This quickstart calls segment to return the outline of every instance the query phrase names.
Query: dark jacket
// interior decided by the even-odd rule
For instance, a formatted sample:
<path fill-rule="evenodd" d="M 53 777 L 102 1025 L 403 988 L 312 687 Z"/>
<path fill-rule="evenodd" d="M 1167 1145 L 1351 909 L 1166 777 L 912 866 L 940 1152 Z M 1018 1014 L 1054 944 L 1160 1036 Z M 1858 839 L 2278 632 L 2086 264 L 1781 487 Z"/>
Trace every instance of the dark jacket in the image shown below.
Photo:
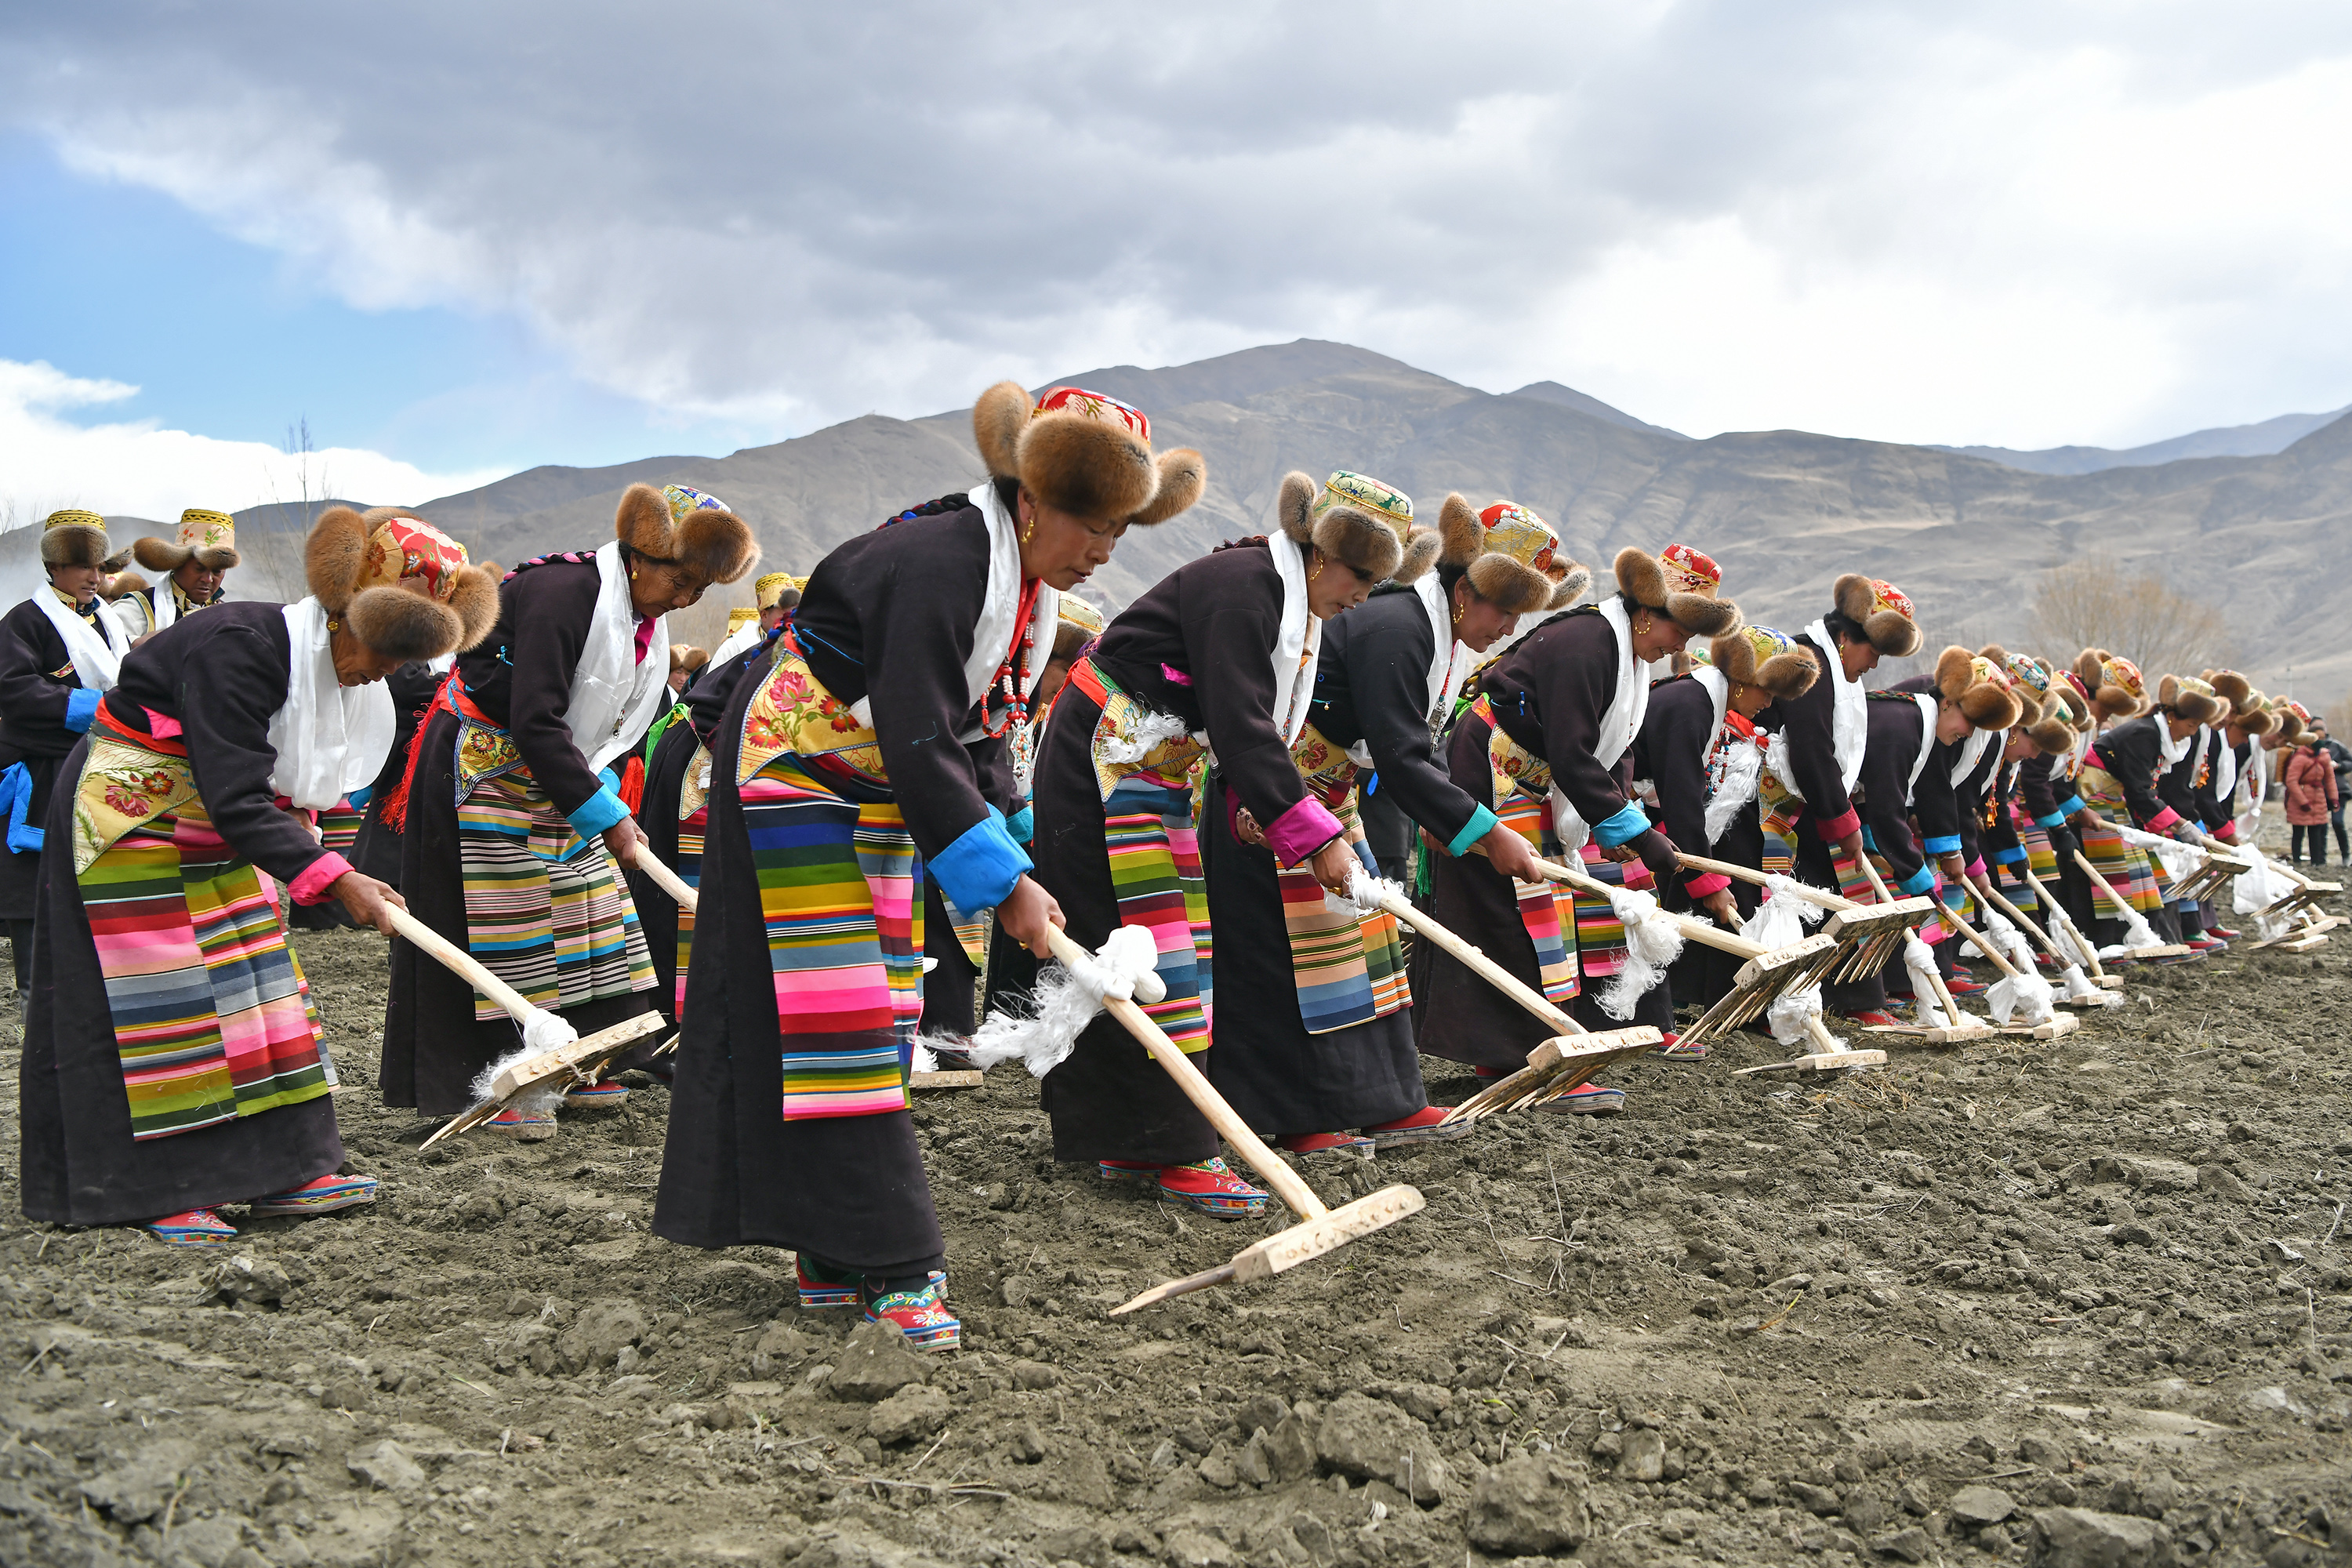
<path fill-rule="evenodd" d="M 1381 792 L 1417 824 L 1458 854 L 1467 848 L 1457 840 L 1475 823 L 1481 837 L 1496 819 L 1452 781 L 1435 756 L 1428 705 L 1427 670 L 1436 653 L 1436 632 L 1418 595 L 1409 588 L 1376 594 L 1367 603 L 1325 623 L 1310 721 L 1326 738 L 1345 750 L 1361 741 L 1371 755 Z"/>

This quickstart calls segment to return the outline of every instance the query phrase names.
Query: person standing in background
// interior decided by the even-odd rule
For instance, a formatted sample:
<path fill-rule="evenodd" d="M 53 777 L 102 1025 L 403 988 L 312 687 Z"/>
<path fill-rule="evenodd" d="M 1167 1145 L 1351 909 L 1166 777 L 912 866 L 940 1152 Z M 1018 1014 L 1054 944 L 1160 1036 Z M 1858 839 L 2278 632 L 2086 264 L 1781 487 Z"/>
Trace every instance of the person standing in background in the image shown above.
<path fill-rule="evenodd" d="M 2347 839 L 2343 801 L 2352 795 L 2352 750 L 2333 737 L 2324 721 L 2315 722 L 2315 748 L 2333 768 L 2337 799 L 2328 814 L 2341 863 L 2352 865 L 2352 839 Z"/>

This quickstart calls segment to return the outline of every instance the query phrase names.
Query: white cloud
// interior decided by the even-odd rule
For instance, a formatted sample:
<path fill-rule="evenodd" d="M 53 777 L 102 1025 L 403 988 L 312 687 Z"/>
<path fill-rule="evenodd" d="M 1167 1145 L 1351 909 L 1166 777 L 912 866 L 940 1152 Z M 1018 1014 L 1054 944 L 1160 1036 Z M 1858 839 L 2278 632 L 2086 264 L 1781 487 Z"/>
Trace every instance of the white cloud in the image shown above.
<path fill-rule="evenodd" d="M 191 505 L 231 511 L 263 503 L 302 499 L 307 464 L 308 495 L 341 497 L 375 504 L 412 504 L 478 486 L 499 476 L 499 470 L 436 475 L 371 449 L 334 447 L 297 458 L 264 443 L 226 440 L 158 426 L 152 420 L 79 425 L 65 411 L 99 408 L 135 396 L 138 388 L 119 382 L 77 378 L 45 363 L 0 360 L 0 527 L 31 521 L 57 508 L 72 506 L 110 514 L 172 520 Z"/>
<path fill-rule="evenodd" d="M 1430 7 L 1378 0 L 1339 6 L 1255 1 L 1109 15 L 1039 3 L 844 10 L 696 4 L 601 10 L 518 3 L 348 9 L 298 29 L 262 8 L 40 7 L 0 26 L 0 115 L 45 133 L 74 169 L 167 193 L 358 308 L 443 305 L 520 318 L 594 384 L 675 415 L 793 429 L 867 411 L 935 411 L 1003 374 L 1033 379 L 1108 362 L 1166 363 L 1299 335 L 1342 337 L 1489 388 L 1558 378 L 1689 432 L 1796 425 L 1903 439 L 2126 442 L 2352 398 L 2352 11 L 2326 0 L 2282 0 L 2251 14 L 2185 4 L 1983 0 L 1908 8 L 1865 0 Z"/>

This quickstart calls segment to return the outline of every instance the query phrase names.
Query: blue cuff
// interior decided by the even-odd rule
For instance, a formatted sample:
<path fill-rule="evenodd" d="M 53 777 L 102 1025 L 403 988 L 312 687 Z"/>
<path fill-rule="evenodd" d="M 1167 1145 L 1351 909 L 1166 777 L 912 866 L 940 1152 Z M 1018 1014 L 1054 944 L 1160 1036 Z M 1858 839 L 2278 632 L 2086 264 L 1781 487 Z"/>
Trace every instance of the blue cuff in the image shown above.
<path fill-rule="evenodd" d="M 2029 858 L 2029 853 L 2022 846 L 1997 850 L 1991 858 L 1994 862 L 2000 864 L 2013 864 L 2026 861 Z"/>
<path fill-rule="evenodd" d="M 102 697 L 101 691 L 88 688 L 77 688 L 68 693 L 65 727 L 75 733 L 85 733 L 89 730 Z"/>
<path fill-rule="evenodd" d="M 1380 876 L 1380 868 L 1367 840 L 1359 840 L 1349 846 L 1369 876 L 1375 878 Z"/>
<path fill-rule="evenodd" d="M 1457 858 L 1468 853 L 1470 847 L 1484 838 L 1500 821 L 1487 806 L 1477 805 L 1468 824 L 1447 846 L 1448 853 Z"/>
<path fill-rule="evenodd" d="M 971 916 L 997 906 L 1011 893 L 1021 877 L 1031 869 L 1032 862 L 1009 832 L 1002 813 L 992 805 L 988 817 L 973 826 L 929 862 L 927 870 L 950 903 Z"/>
<path fill-rule="evenodd" d="M 1875 852 L 1877 848 L 1872 829 L 1866 825 L 1860 829 L 1861 841 L 1865 851 Z"/>
<path fill-rule="evenodd" d="M 28 768 L 21 761 L 0 773 L 0 813 L 6 816 L 5 840 L 9 853 L 40 853 L 44 845 L 44 830 L 39 825 L 28 825 L 26 821 L 33 788 Z"/>
<path fill-rule="evenodd" d="M 1025 845 L 1031 842 L 1034 837 L 1034 808 L 1029 805 L 1024 805 L 1006 820 L 1009 833 L 1016 843 Z"/>
<path fill-rule="evenodd" d="M 1936 873 L 1933 866 L 1923 863 L 1921 867 L 1908 877 L 1901 880 L 1897 885 L 1906 896 L 1923 896 L 1932 891 L 1936 882 Z"/>
<path fill-rule="evenodd" d="M 617 790 L 620 780 L 614 769 L 609 766 L 599 771 L 597 776 L 607 790 Z"/>
<path fill-rule="evenodd" d="M 593 839 L 628 816 L 628 809 L 613 788 L 608 784 L 578 809 L 566 815 L 575 835 L 584 841 Z"/>
<path fill-rule="evenodd" d="M 1613 847 L 1630 841 L 1651 830 L 1653 826 L 1644 811 L 1637 805 L 1629 805 L 1593 827 L 1593 840 L 1603 847 Z"/>
<path fill-rule="evenodd" d="M 2046 816 L 2038 816 L 2033 819 L 2035 826 L 2046 830 L 2063 826 L 2069 814 L 2065 807 L 2062 807 Z"/>
<path fill-rule="evenodd" d="M 2084 803 L 2077 794 L 2058 804 L 2057 815 L 2060 819 L 2071 816 L 2086 809 Z"/>
<path fill-rule="evenodd" d="M 1923 844 L 1923 851 L 1930 856 L 1958 853 L 1962 847 L 1962 840 L 1958 835 L 1927 837 Z"/>
<path fill-rule="evenodd" d="M 352 792 L 346 796 L 348 805 L 353 809 L 363 810 L 373 795 L 373 786 L 369 785 Z"/>

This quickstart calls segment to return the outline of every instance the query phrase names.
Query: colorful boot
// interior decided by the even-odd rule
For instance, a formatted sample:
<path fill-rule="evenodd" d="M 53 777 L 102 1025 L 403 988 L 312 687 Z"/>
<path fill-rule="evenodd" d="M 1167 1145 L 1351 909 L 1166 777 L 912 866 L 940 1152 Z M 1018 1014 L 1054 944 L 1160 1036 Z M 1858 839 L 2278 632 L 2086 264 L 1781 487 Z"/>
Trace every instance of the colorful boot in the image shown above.
<path fill-rule="evenodd" d="M 1474 1121 L 1445 1122 L 1446 1108 L 1431 1106 L 1395 1121 L 1361 1129 L 1376 1150 L 1405 1147 L 1422 1143 L 1458 1140 L 1469 1137 L 1475 1130 Z"/>
<path fill-rule="evenodd" d="M 203 1208 L 163 1216 L 142 1226 L 168 1247 L 193 1247 L 219 1246 L 236 1237 L 238 1231 L 210 1208 Z"/>
<path fill-rule="evenodd" d="M 1267 1194 L 1254 1187 L 1233 1173 L 1221 1158 L 1213 1157 L 1201 1162 L 1161 1168 L 1157 1174 L 1157 1190 L 1163 1200 L 1172 1201 L 1212 1218 L 1240 1219 L 1263 1215 L 1268 1203 Z"/>
<path fill-rule="evenodd" d="M 338 1175 L 330 1173 L 293 1189 L 252 1200 L 248 1212 L 255 1217 L 318 1215 L 375 1202 L 380 1186 L 376 1178 L 365 1175 Z"/>
<path fill-rule="evenodd" d="M 910 1347 L 926 1352 L 950 1352 L 960 1347 L 961 1323 L 943 1305 L 943 1279 L 936 1274 L 920 1289 L 879 1294 L 866 1300 L 864 1314 L 867 1321 L 889 1321 L 899 1325 Z"/>

